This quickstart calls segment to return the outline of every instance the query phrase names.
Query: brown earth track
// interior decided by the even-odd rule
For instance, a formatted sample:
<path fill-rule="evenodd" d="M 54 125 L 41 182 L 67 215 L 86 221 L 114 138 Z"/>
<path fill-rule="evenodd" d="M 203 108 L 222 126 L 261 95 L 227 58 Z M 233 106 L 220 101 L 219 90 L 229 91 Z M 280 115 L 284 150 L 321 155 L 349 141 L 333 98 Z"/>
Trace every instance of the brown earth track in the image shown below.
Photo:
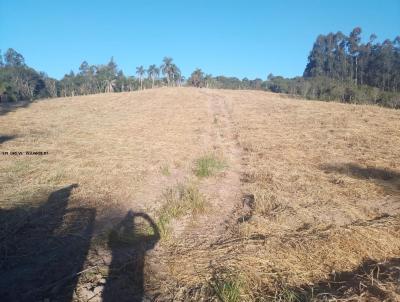
<path fill-rule="evenodd" d="M 215 177 L 201 180 L 200 185 L 201 190 L 206 193 L 210 208 L 206 215 L 203 215 L 190 224 L 183 232 L 177 232 L 176 236 L 188 246 L 190 246 L 189 242 L 195 246 L 203 245 L 208 246 L 224 235 L 224 231 L 234 211 L 240 203 L 242 194 L 241 190 L 240 175 L 241 171 L 240 150 L 236 136 L 233 122 L 228 109 L 232 105 L 229 99 L 222 96 L 211 90 L 202 90 L 201 93 L 206 99 L 208 104 L 209 120 L 213 122 L 207 126 L 208 130 L 208 137 L 207 141 L 210 151 L 220 155 L 226 162 L 226 166 L 220 174 Z"/>

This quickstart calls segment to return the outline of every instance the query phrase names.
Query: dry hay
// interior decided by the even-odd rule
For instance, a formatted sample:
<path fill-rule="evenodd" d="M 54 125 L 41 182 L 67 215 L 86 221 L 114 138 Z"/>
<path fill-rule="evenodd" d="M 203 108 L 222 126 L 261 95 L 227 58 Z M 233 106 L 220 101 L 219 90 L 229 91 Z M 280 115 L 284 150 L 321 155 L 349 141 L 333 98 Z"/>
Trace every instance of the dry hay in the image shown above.
<path fill-rule="evenodd" d="M 153 250 L 147 253 L 144 286 L 148 295 L 154 295 L 159 300 L 264 300 L 291 301 L 312 299 L 375 300 L 395 300 L 399 298 L 400 212 L 400 112 L 377 107 L 296 100 L 265 92 L 172 88 L 130 93 L 107 94 L 41 101 L 0 116 L 1 135 L 8 138 L 1 142 L 2 151 L 22 150 L 49 151 L 47 156 L 0 157 L 0 182 L 1 210 L 11 211 L 29 206 L 40 207 L 49 192 L 70 184 L 80 184 L 71 193 L 68 207 L 96 209 L 95 240 L 103 230 L 119 221 L 127 209 L 146 212 L 156 219 L 164 204 L 163 191 L 180 183 L 189 183 L 199 188 L 210 207 L 202 217 L 184 216 L 173 223 L 175 235 L 168 240 L 161 240 Z M 227 162 L 224 171 L 206 178 L 197 178 L 193 171 L 197 160 L 208 154 L 218 154 Z M 107 252 L 96 253 L 93 243 L 87 258 L 86 267 L 98 265 L 99 254 L 107 258 Z M 242 209 L 241 195 L 255 201 Z M 85 287 L 84 280 L 92 279 L 84 275 L 78 286 Z M 12 221 L 5 224 L 12 229 Z M 12 217 L 21 217 L 19 211 Z M 105 270 L 110 261 L 104 261 Z"/>

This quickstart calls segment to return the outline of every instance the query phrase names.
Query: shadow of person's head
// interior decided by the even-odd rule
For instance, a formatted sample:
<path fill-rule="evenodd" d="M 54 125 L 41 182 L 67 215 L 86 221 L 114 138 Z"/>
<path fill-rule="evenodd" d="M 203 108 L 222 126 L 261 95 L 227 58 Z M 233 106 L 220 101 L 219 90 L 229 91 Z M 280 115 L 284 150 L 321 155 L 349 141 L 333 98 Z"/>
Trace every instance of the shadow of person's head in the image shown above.
<path fill-rule="evenodd" d="M 148 214 L 141 212 L 135 212 L 130 209 L 122 221 L 114 228 L 111 231 L 108 238 L 108 244 L 110 248 L 126 247 L 130 247 L 143 248 L 146 250 L 152 249 L 158 241 L 160 237 L 159 231 L 156 223 L 152 220 Z"/>

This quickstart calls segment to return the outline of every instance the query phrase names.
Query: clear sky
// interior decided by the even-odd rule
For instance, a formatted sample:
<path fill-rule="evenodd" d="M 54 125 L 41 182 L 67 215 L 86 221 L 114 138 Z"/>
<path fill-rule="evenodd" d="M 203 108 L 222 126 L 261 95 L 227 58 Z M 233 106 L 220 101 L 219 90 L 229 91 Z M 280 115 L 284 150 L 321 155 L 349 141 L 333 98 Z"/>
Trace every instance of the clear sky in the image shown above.
<path fill-rule="evenodd" d="M 250 1 L 220 1 L 216 0 L 190 1 L 153 1 L 54 0 L 0 0 L 0 49 L 4 52 L 10 46 L 24 55 L 27 64 L 58 79 L 71 70 L 76 71 L 83 59 L 92 64 L 107 63 L 112 55 L 126 74 L 133 75 L 137 65 L 159 64 L 164 56 L 171 56 L 186 77 L 197 67 L 210 74 L 253 78 L 258 77 L 265 79 L 269 73 L 290 77 L 302 74 L 313 43 L 318 34 L 340 31 L 347 34 L 356 26 L 363 28 L 363 37 L 368 38 L 371 33 L 375 33 L 380 41 L 400 35 L 400 0 L 354 0 Z"/>

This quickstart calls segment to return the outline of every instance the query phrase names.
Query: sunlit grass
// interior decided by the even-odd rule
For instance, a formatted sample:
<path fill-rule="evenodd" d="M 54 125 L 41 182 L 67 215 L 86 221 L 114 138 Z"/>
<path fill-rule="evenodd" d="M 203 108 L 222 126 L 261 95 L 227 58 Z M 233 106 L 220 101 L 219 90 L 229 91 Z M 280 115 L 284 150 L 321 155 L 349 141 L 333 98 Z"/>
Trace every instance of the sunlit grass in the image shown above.
<path fill-rule="evenodd" d="M 215 174 L 226 167 L 226 165 L 224 161 L 220 159 L 216 156 L 212 154 L 208 154 L 196 160 L 194 172 L 196 176 L 201 177 L 207 177 L 211 176 Z"/>

